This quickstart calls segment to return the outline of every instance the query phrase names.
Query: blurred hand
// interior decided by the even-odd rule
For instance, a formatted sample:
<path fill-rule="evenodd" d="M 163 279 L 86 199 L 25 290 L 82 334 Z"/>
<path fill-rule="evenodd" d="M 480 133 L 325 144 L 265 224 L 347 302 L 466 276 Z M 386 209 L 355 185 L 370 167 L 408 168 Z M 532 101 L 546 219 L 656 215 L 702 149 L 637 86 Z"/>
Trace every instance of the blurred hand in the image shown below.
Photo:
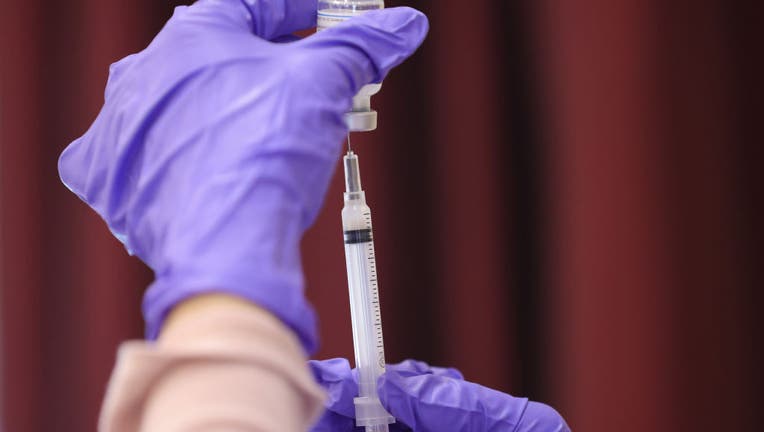
<path fill-rule="evenodd" d="M 296 332 L 308 352 L 317 346 L 314 314 L 304 297 L 299 252 L 299 239 L 318 214 L 347 129 L 342 118 L 356 92 L 365 84 L 382 80 L 388 71 L 414 52 L 427 33 L 427 20 L 421 13 L 407 7 L 373 11 L 299 41 L 280 44 L 294 31 L 315 25 L 316 0 L 201 0 L 189 7 L 179 7 L 148 48 L 111 65 L 104 106 L 89 130 L 64 151 L 58 163 L 62 182 L 101 215 L 117 238 L 154 270 L 156 278 L 143 300 L 148 337 L 156 336 L 168 311 L 181 301 L 195 295 L 213 292 L 228 293 L 254 302 L 274 313 Z"/>
<path fill-rule="evenodd" d="M 522 398 L 517 398 L 464 380 L 460 372 L 455 369 L 432 367 L 422 362 L 407 360 L 401 363 L 387 365 L 386 372 L 379 380 L 379 393 L 382 404 L 398 421 L 390 426 L 390 432 L 407 431 L 425 432 L 436 431 L 472 432 L 495 431 L 528 432 L 557 432 L 570 431 L 560 415 L 549 406 Z M 353 398 L 358 396 L 357 373 L 351 369 L 347 360 L 338 358 L 324 361 L 310 361 L 309 365 L 316 379 L 325 389 L 328 395 L 325 413 L 311 431 L 315 432 L 334 431 L 364 431 L 355 426 Z"/>

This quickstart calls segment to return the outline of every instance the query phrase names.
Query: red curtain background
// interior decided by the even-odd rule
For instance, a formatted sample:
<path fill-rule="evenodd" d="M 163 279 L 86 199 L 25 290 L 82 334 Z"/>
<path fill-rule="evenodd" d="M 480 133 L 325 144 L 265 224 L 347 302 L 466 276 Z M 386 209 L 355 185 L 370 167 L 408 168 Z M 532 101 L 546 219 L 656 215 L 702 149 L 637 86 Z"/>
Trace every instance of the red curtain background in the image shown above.
<path fill-rule="evenodd" d="M 387 355 L 389 362 L 411 357 L 460 368 L 469 380 L 553 404 L 577 431 L 757 430 L 762 386 L 762 240 L 761 227 L 763 75 L 761 59 L 764 22 L 760 4 L 717 0 L 683 1 L 458 1 L 388 2 L 421 8 L 431 19 L 431 33 L 418 54 L 391 74 L 374 102 L 380 112 L 380 130 L 354 138 L 375 223 Z M 84 132 L 99 110 L 109 64 L 147 44 L 180 2 L 149 0 L 81 0 L 62 2 L 0 0 L 0 296 L 2 429 L 8 431 L 92 431 L 119 341 L 141 337 L 140 296 L 151 279 L 150 271 L 124 251 L 97 216 L 62 186 L 56 173 L 56 158 L 67 143 Z M 338 170 L 320 218 L 303 241 L 303 255 L 309 295 L 321 318 L 322 349 L 317 357 L 353 357 L 340 222 L 342 180 Z"/>

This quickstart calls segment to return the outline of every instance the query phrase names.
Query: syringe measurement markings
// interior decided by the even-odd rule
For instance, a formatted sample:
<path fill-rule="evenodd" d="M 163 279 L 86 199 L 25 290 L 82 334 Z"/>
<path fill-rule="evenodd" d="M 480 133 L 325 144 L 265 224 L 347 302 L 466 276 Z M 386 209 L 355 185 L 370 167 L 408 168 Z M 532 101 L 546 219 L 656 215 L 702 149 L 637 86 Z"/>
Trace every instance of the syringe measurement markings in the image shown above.
<path fill-rule="evenodd" d="M 373 324 L 377 334 L 377 342 L 376 347 L 378 351 L 380 367 L 384 369 L 384 362 L 383 358 L 384 346 L 382 332 L 380 305 L 378 294 L 378 281 L 376 271 L 375 254 L 373 240 L 369 237 L 369 241 L 365 242 L 367 247 L 367 259 L 369 263 L 369 272 L 370 276 L 369 281 L 372 300 L 371 301 L 374 315 Z M 365 213 L 366 221 L 369 227 L 371 223 L 369 213 Z M 370 228 L 368 233 L 371 233 Z"/>

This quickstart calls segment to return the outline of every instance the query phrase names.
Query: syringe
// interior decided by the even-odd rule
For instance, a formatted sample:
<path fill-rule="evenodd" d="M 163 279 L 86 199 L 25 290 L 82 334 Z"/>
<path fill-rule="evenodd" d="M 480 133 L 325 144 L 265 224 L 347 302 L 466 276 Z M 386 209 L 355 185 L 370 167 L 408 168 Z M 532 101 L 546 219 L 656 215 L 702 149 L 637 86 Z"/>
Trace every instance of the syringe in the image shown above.
<path fill-rule="evenodd" d="M 348 153 L 343 157 L 346 189 L 342 214 L 346 260 L 356 367 L 359 381 L 359 396 L 354 399 L 356 422 L 356 426 L 364 426 L 367 432 L 388 432 L 388 424 L 396 422 L 394 418 L 381 404 L 377 392 L 377 379 L 385 372 L 385 361 L 378 284 L 370 209 L 366 203 L 365 194 L 362 189 L 357 155 L 348 146 Z"/>
<path fill-rule="evenodd" d="M 348 135 L 348 151 L 344 158 L 346 189 L 342 214 L 355 358 L 359 381 L 359 396 L 354 399 L 356 426 L 365 427 L 366 432 L 388 432 L 388 424 L 395 423 L 395 419 L 382 405 L 377 394 L 377 379 L 386 371 L 377 275 L 370 209 L 367 205 L 361 185 L 358 158 L 350 148 L 350 135 Z M 322 30 L 338 24 L 354 16 L 373 10 L 384 8 L 384 0 L 318 0 L 317 30 Z M 382 84 L 372 83 L 362 87 L 352 101 L 352 109 L 343 116 L 350 132 L 373 131 L 377 126 L 377 112 L 371 108 L 370 98 L 380 90 Z"/>

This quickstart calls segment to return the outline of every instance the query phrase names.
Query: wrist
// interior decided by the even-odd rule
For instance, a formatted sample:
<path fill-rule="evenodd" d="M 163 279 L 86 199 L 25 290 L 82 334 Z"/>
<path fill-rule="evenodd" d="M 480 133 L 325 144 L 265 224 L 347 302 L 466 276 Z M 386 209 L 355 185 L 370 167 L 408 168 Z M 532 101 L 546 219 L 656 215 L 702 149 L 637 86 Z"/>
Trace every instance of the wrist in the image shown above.
<path fill-rule="evenodd" d="M 158 339 L 159 345 L 174 345 L 177 340 L 201 335 L 203 329 L 193 325 L 202 316 L 224 312 L 228 313 L 257 315 L 267 317 L 271 320 L 276 319 L 272 314 L 258 305 L 239 297 L 223 293 L 205 293 L 185 299 L 171 309 L 161 327 Z"/>
<path fill-rule="evenodd" d="M 235 423 L 248 430 L 276 431 L 289 430 L 306 430 L 322 410 L 323 393 L 314 381 L 305 363 L 306 357 L 294 335 L 279 320 L 259 306 L 233 296 L 209 294 L 200 295 L 178 304 L 170 313 L 157 343 L 128 342 L 121 347 L 102 410 L 99 430 L 143 430 L 148 431 L 220 429 Z"/>

